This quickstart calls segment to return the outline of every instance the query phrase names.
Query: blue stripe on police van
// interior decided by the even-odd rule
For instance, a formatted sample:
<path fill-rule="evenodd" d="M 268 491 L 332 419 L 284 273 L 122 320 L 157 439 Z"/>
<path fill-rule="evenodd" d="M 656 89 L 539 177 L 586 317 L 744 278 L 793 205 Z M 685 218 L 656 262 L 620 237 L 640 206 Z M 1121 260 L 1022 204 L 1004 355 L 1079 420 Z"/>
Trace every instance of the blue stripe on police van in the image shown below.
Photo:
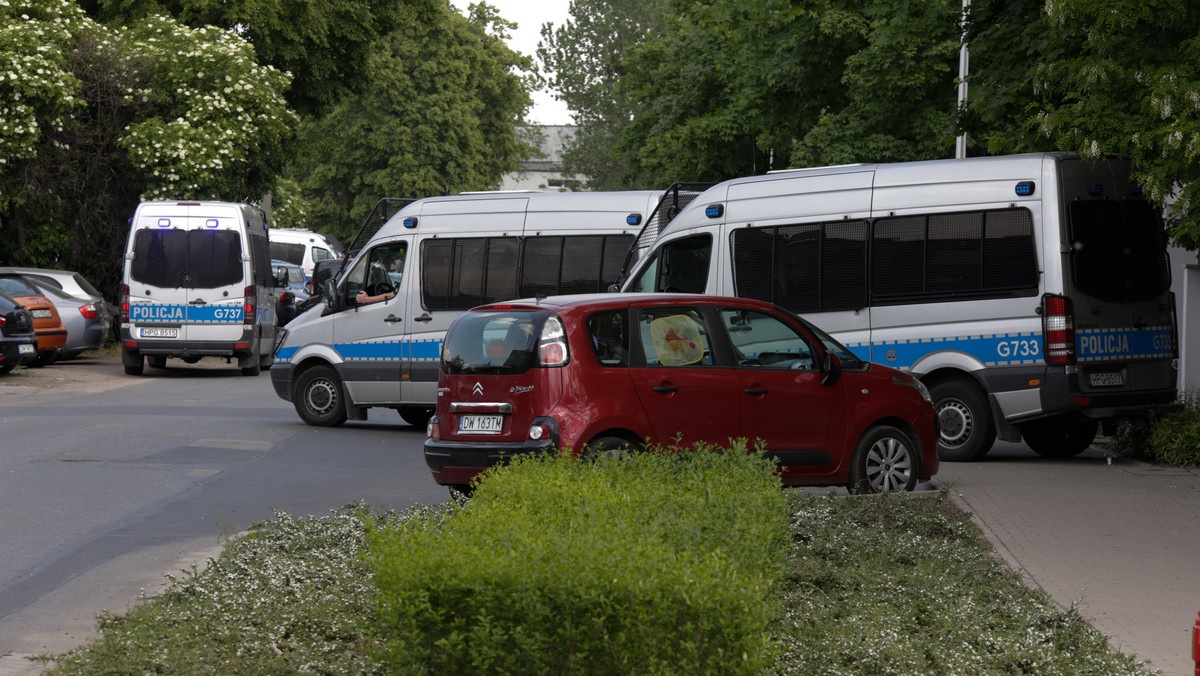
<path fill-rule="evenodd" d="M 403 341 L 384 341 L 380 342 L 366 342 L 332 345 L 345 361 L 401 361 L 403 354 Z"/>
<path fill-rule="evenodd" d="M 1101 361 L 1117 359 L 1171 358 L 1174 353 L 1173 331 L 1170 326 L 1155 326 L 1140 330 L 1132 328 L 1086 329 L 1076 332 L 1077 360 L 1084 362 Z"/>
<path fill-rule="evenodd" d="M 219 305 L 197 306 L 135 303 L 130 305 L 130 321 L 134 323 L 181 322 L 204 324 L 234 324 L 243 322 L 243 307 L 239 305 Z"/>

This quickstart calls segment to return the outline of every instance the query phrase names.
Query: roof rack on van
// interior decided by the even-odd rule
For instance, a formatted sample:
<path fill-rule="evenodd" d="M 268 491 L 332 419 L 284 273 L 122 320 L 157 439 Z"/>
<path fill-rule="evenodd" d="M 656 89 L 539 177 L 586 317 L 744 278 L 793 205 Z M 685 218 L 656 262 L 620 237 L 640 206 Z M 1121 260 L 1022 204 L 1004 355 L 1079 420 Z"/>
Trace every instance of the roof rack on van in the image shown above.
<path fill-rule="evenodd" d="M 627 254 L 617 281 L 618 285 L 623 282 L 632 264 L 638 260 L 643 253 L 649 249 L 663 228 L 673 220 L 691 201 L 716 183 L 694 182 L 677 182 L 666 188 L 658 204 L 645 223 Z"/>

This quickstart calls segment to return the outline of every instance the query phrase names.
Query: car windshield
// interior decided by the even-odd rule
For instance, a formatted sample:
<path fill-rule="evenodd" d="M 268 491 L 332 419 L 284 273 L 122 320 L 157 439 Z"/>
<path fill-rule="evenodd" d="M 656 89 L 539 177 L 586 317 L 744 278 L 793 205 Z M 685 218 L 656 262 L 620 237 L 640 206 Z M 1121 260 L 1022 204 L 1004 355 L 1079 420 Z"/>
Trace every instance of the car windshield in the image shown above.
<path fill-rule="evenodd" d="M 446 335 L 443 349 L 442 370 L 449 375 L 477 373 L 502 374 L 513 375 L 523 373 L 537 364 L 537 339 L 550 312 L 541 311 L 482 311 L 464 313 L 451 326 Z"/>
<path fill-rule="evenodd" d="M 14 297 L 23 296 L 41 296 L 43 294 L 31 284 L 20 277 L 14 276 L 5 276 L 0 278 L 0 289 L 9 295 Z"/>

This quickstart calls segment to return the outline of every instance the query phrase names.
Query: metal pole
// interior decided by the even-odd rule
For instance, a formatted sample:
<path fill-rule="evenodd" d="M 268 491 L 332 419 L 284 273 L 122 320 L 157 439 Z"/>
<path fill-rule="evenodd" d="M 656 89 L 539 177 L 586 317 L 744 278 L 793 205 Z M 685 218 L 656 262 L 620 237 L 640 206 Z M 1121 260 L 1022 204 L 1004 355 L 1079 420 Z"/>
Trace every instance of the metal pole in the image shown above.
<path fill-rule="evenodd" d="M 964 107 L 967 99 L 967 78 L 969 67 L 969 60 L 968 47 L 966 39 L 966 30 L 968 11 L 970 4 L 970 0 L 963 0 L 962 19 L 962 28 L 959 64 L 958 100 L 958 106 L 960 110 Z M 956 159 L 966 158 L 967 153 L 967 137 L 965 132 L 956 138 Z"/>

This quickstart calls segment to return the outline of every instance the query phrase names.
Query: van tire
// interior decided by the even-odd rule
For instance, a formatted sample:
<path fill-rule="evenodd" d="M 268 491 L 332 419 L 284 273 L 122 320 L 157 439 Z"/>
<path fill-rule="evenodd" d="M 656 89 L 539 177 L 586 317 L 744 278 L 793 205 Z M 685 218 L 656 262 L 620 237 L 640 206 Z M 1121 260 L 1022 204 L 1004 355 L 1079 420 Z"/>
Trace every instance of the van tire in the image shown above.
<path fill-rule="evenodd" d="M 411 406 L 398 408 L 399 415 L 405 422 L 414 427 L 419 429 L 424 430 L 435 412 L 435 408 L 428 406 Z"/>
<path fill-rule="evenodd" d="M 941 460 L 953 462 L 973 461 L 982 458 L 991 448 L 995 441 L 995 429 L 986 397 L 978 387 L 961 381 L 951 380 L 934 385 L 930 390 L 939 424 L 938 455 Z"/>
<path fill-rule="evenodd" d="M 139 376 L 143 374 L 144 366 L 144 356 L 132 353 L 128 350 L 123 350 L 122 355 L 122 359 L 125 375 Z"/>
<path fill-rule="evenodd" d="M 852 493 L 870 493 L 910 491 L 915 488 L 920 472 L 919 447 L 907 433 L 896 427 L 885 424 L 868 429 L 856 446 L 852 457 L 847 488 Z"/>
<path fill-rule="evenodd" d="M 340 425 L 347 420 L 347 415 L 343 389 L 337 374 L 332 367 L 321 365 L 305 370 L 297 379 L 292 399 L 297 412 L 306 423 L 315 426 L 331 427 Z"/>
<path fill-rule="evenodd" d="M 1096 420 L 1083 418 L 1073 419 L 1063 416 L 1054 416 L 1024 423 L 1020 426 L 1022 437 L 1029 448 L 1039 455 L 1049 458 L 1068 458 L 1078 455 L 1090 447 L 1097 433 L 1098 424 Z"/>

